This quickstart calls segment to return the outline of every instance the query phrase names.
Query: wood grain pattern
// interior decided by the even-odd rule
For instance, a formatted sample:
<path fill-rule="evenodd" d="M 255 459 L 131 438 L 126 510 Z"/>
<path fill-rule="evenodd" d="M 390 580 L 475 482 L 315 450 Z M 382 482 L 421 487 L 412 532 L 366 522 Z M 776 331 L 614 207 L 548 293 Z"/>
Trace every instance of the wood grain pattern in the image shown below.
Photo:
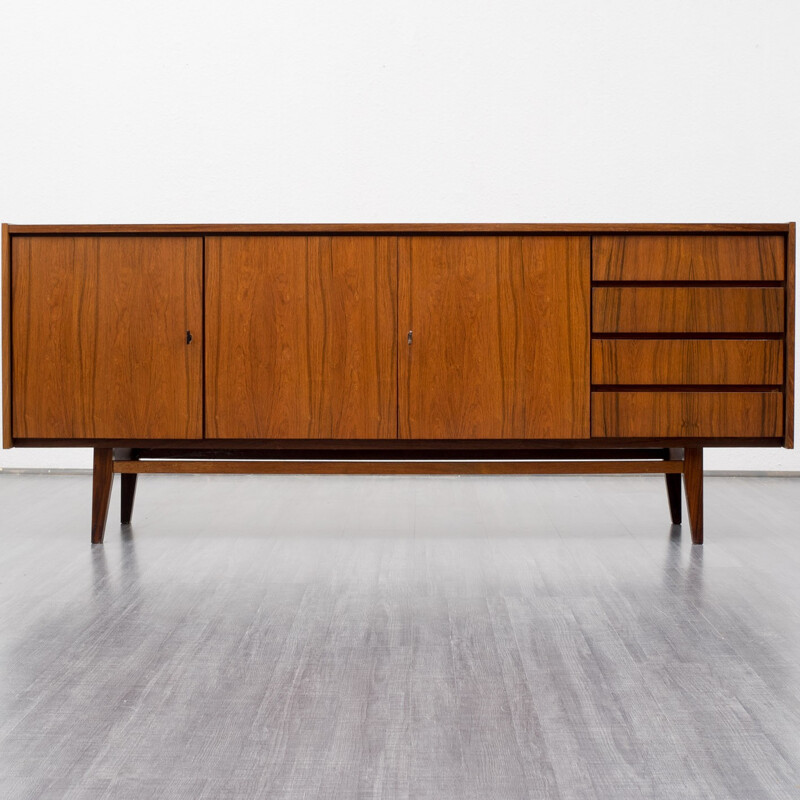
<path fill-rule="evenodd" d="M 2 387 L 3 399 L 2 406 L 3 428 L 3 448 L 13 448 L 12 417 L 12 410 L 11 347 L 12 343 L 11 328 L 11 244 L 8 224 L 4 223 L 0 231 L 0 236 L 2 256 L 2 270 L 0 274 L 0 290 L 2 294 Z"/>
<path fill-rule="evenodd" d="M 782 383 L 784 362 L 783 344 L 780 340 L 696 339 L 595 339 L 592 344 L 592 380 L 594 384 L 663 384 L 689 384 L 777 385 Z"/>
<path fill-rule="evenodd" d="M 383 438 L 396 436 L 396 240 L 392 237 L 231 236 L 206 238 L 206 435 L 210 438 Z"/>
<path fill-rule="evenodd" d="M 668 437 L 615 437 L 550 440 L 515 440 L 511 439 L 493 440 L 418 440 L 408 439 L 354 440 L 282 439 L 264 440 L 232 439 L 160 440 L 124 439 L 16 439 L 14 446 L 22 448 L 51 447 L 107 447 L 120 448 L 194 450 L 202 449 L 218 452 L 226 450 L 263 450 L 267 448 L 283 451 L 284 447 L 291 449 L 311 449 L 310 458 L 330 457 L 322 454 L 344 450 L 348 458 L 352 447 L 368 449 L 374 447 L 387 453 L 399 444 L 401 451 L 422 450 L 428 453 L 431 446 L 447 447 L 469 452 L 505 450 L 509 447 L 534 450 L 545 449 L 565 451 L 567 457 L 574 450 L 630 448 L 663 448 L 695 446 L 703 442 L 695 437 Z M 751 437 L 739 436 L 715 437 L 714 445 L 720 447 L 783 447 L 783 434 L 777 437 Z"/>
<path fill-rule="evenodd" d="M 91 544 L 99 544 L 103 543 L 113 479 L 112 462 L 113 452 L 112 448 L 98 448 L 94 450 L 93 459 L 92 511 L 91 526 Z"/>
<path fill-rule="evenodd" d="M 491 438 L 556 438 L 589 435 L 589 240 L 585 237 L 460 237 L 404 237 L 399 240 L 399 405 L 401 437 L 430 439 Z M 406 344 L 408 332 L 413 330 L 413 344 Z"/>
<path fill-rule="evenodd" d="M 326 475 L 480 475 L 595 474 L 680 474 L 683 469 L 681 461 L 492 461 L 415 461 L 283 461 L 165 460 L 158 461 L 125 460 L 113 462 L 114 473 L 125 475 L 146 473 L 167 474 L 268 474 L 299 475 L 303 474 Z"/>
<path fill-rule="evenodd" d="M 796 325 L 795 297 L 796 263 L 796 226 L 793 221 L 789 226 L 786 242 L 786 276 L 785 289 L 786 293 L 785 356 L 785 403 L 784 446 L 788 448 L 794 448 L 795 364 L 795 347 Z"/>
<path fill-rule="evenodd" d="M 12 239 L 12 293 L 14 437 L 47 438 L 193 438 L 202 436 L 202 241 L 196 237 L 18 237 Z M 192 330 L 194 343 L 186 345 L 186 330 Z"/>
<path fill-rule="evenodd" d="M 617 281 L 780 281 L 784 279 L 785 252 L 785 238 L 781 235 L 759 236 L 735 235 L 643 235 L 606 236 L 593 236 L 593 279 Z"/>
<path fill-rule="evenodd" d="M 24 225 L 18 224 L 10 225 L 10 234 L 67 235 L 106 234 L 194 234 L 198 235 L 247 234 L 365 234 L 369 235 L 430 233 L 438 235 L 456 233 L 519 234 L 533 233 L 550 234 L 652 233 L 771 233 L 786 234 L 791 223 L 479 223 L 304 223 L 295 224 L 274 223 L 270 224 L 156 224 Z"/>
<path fill-rule="evenodd" d="M 703 449 L 699 447 L 690 447 L 685 449 L 684 464 L 684 484 L 690 521 L 691 535 L 693 544 L 702 545 L 704 540 L 703 519 Z"/>
<path fill-rule="evenodd" d="M 775 287 L 597 287 L 593 289 L 593 328 L 596 333 L 775 333 L 784 331 L 784 289 Z"/>
<path fill-rule="evenodd" d="M 783 427 L 783 394 L 777 391 L 721 391 L 717 392 L 697 391 L 602 391 L 592 393 L 592 435 L 598 437 L 691 437 L 706 438 L 736 436 L 781 436 Z"/>

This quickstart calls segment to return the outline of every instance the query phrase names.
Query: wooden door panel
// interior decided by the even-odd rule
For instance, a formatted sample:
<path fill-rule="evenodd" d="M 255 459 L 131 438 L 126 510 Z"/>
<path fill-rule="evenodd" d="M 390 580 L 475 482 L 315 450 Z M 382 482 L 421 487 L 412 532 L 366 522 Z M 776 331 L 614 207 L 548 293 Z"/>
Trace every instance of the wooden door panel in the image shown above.
<path fill-rule="evenodd" d="M 220 236 L 206 238 L 206 431 L 208 438 L 331 438 L 354 439 L 395 437 L 397 428 L 396 381 L 396 241 L 394 237 L 352 236 Z"/>
<path fill-rule="evenodd" d="M 589 328 L 590 258 L 588 237 L 420 236 L 399 239 L 399 399 L 400 437 L 421 439 L 514 438 L 568 438 L 589 436 Z M 406 343 L 411 330 L 412 344 Z"/>
<path fill-rule="evenodd" d="M 198 237 L 39 237 L 15 236 L 12 245 L 13 427 L 14 438 L 143 438 L 202 438 L 202 240 Z M 187 345 L 187 331 L 191 331 L 193 341 Z"/>
<path fill-rule="evenodd" d="M 618 236 L 593 236 L 593 279 L 598 281 L 783 281 L 785 266 L 785 240 L 783 236 L 723 235 L 627 235 Z"/>

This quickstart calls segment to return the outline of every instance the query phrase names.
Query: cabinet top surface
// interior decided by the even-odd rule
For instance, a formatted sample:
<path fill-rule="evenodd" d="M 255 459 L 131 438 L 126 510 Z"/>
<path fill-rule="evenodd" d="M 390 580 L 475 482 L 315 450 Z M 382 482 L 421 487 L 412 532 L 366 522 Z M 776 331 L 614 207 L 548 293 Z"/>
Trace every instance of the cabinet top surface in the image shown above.
<path fill-rule="evenodd" d="M 365 224 L 343 223 L 303 224 L 293 223 L 256 224 L 164 224 L 32 225 L 8 224 L 8 234 L 61 234 L 66 235 L 89 234 L 333 234 L 435 234 L 458 233 L 517 234 L 530 233 L 549 234 L 570 233 L 574 234 L 639 233 L 788 233 L 794 223 L 780 223 L 574 223 L 373 223 Z"/>

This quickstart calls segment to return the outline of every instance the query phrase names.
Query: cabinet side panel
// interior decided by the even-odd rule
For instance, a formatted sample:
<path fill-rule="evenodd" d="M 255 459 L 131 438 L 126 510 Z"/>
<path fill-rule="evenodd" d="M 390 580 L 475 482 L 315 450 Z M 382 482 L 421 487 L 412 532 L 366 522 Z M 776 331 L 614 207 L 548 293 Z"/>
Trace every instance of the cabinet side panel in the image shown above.
<path fill-rule="evenodd" d="M 795 314 L 796 232 L 796 225 L 793 221 L 789 227 L 786 243 L 787 250 L 786 257 L 786 283 L 785 288 L 786 294 L 785 393 L 784 446 L 788 448 L 794 448 L 794 418 L 795 396 L 794 388 L 796 319 Z"/>
<path fill-rule="evenodd" d="M 8 224 L 3 223 L 0 235 L 2 239 L 2 272 L 1 276 L 2 306 L 2 383 L 3 403 L 2 407 L 3 421 L 3 448 L 11 448 L 13 444 L 12 427 L 11 336 L 11 243 Z"/>

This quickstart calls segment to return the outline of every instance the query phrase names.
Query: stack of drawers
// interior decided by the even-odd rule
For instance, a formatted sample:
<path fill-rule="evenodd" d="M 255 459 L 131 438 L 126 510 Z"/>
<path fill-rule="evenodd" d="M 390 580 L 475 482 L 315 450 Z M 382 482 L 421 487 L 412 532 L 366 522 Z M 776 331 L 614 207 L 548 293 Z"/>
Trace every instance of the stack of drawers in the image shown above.
<path fill-rule="evenodd" d="M 778 437 L 783 434 L 783 403 L 785 307 L 785 240 L 782 236 L 737 234 L 726 236 L 684 235 L 593 236 L 592 255 L 592 437 Z"/>

